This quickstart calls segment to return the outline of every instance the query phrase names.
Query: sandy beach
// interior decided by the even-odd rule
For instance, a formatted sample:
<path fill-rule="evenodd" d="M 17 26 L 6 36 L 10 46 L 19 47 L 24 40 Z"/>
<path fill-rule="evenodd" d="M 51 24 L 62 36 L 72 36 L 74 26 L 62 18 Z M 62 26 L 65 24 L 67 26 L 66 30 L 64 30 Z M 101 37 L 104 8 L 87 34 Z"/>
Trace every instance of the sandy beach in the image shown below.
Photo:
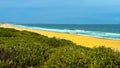
<path fill-rule="evenodd" d="M 24 30 L 38 33 L 49 37 L 54 37 L 62 39 L 70 40 L 75 43 L 79 45 L 85 46 L 88 47 L 92 47 L 90 48 L 94 47 L 103 46 L 108 47 L 119 50 L 120 52 L 120 40 L 107 39 L 99 38 L 92 37 L 88 36 L 83 36 L 72 34 L 62 33 L 49 31 L 37 30 L 25 28 L 18 27 L 8 24 L 0 24 L 0 27 L 9 28 L 11 28 L 16 29 L 21 31 Z"/>

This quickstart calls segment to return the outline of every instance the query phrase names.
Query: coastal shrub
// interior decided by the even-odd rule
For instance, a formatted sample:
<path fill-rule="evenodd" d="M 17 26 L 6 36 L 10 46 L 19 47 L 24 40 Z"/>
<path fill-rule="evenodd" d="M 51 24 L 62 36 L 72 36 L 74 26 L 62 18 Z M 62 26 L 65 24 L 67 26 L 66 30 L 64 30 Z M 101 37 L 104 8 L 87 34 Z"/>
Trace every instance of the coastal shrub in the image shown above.
<path fill-rule="evenodd" d="M 100 47 L 90 48 L 82 46 L 79 46 L 72 42 L 68 40 L 55 38 L 49 38 L 46 36 L 31 32 L 25 31 L 19 31 L 14 29 L 0 28 L 0 68 L 120 68 L 120 52 L 118 51 L 112 50 L 111 48 L 107 48 L 102 46 Z"/>
<path fill-rule="evenodd" d="M 105 68 L 105 67 L 112 68 L 119 68 L 120 66 L 120 59 L 119 55 L 120 57 L 120 52 L 116 52 L 114 51 L 110 48 L 106 48 L 102 46 L 101 47 L 93 48 L 93 49 L 92 53 L 90 53 L 92 58 L 93 58 L 94 65 L 96 68 L 100 67 Z"/>
<path fill-rule="evenodd" d="M 75 48 L 77 47 L 65 46 L 67 47 L 61 47 L 57 49 L 52 50 L 54 49 L 50 50 L 50 54 L 52 51 L 52 55 L 51 53 L 48 58 L 49 58 L 45 63 L 44 67 L 45 65 L 45 67 L 56 68 L 78 68 L 83 67 L 84 68 L 88 68 L 92 62 L 92 60 L 89 56 L 90 51 L 85 50 L 81 48 L 79 49 Z"/>
<path fill-rule="evenodd" d="M 49 38 L 46 42 L 47 44 L 52 46 L 55 47 L 65 46 L 70 45 L 68 46 L 72 45 L 76 45 L 75 44 L 68 40 L 60 39 L 58 39 L 54 37 L 53 38 Z"/>
<path fill-rule="evenodd" d="M 13 37 L 17 36 L 17 33 L 15 33 L 19 31 L 18 30 L 12 29 L 7 29 L 9 28 L 3 29 L 5 28 L 0 28 L 0 37 Z"/>
<path fill-rule="evenodd" d="M 44 66 L 46 67 L 55 68 L 119 68 L 120 66 L 120 53 L 116 52 L 115 52 L 111 49 L 110 48 L 100 47 L 92 49 L 87 49 L 87 50 L 82 48 L 72 47 L 66 46 L 68 47 L 62 47 L 55 49 L 50 50 L 50 52 L 48 50 L 48 54 L 49 53 L 51 53 L 48 58 L 48 61 L 46 61 Z"/>

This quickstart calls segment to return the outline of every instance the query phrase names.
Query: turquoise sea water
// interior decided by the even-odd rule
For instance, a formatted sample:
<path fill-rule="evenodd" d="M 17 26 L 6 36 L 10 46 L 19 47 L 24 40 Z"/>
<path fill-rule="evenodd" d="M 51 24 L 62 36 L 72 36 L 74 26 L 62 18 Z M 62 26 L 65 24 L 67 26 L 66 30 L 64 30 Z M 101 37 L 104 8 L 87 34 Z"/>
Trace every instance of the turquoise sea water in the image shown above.
<path fill-rule="evenodd" d="M 14 26 L 27 28 L 36 29 L 45 30 L 59 32 L 69 33 L 74 34 L 81 35 L 90 36 L 102 38 L 112 39 L 116 39 L 120 40 L 120 24 L 23 24 L 19 25 L 16 25 Z"/>

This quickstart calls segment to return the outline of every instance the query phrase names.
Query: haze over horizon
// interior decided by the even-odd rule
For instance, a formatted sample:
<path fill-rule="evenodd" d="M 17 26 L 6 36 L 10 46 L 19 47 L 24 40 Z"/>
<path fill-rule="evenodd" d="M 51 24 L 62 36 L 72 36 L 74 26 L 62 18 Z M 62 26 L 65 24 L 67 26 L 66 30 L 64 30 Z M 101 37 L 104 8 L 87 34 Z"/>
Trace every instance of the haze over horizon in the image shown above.
<path fill-rule="evenodd" d="M 20 24 L 18 23 L 34 24 L 32 23 L 56 24 L 120 24 L 120 8 L 119 10 L 120 4 L 120 0 L 62 0 L 58 1 L 54 0 L 11 0 L 13 1 L 7 0 L 0 0 L 0 22 L 14 22 Z"/>

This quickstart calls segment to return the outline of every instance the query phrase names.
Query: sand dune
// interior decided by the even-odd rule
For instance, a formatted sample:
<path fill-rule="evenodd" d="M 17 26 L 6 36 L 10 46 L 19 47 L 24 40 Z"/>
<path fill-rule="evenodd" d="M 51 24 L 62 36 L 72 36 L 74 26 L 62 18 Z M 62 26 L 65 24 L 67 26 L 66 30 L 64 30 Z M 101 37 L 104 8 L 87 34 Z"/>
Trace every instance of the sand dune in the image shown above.
<path fill-rule="evenodd" d="M 18 27 L 8 24 L 0 24 L 0 27 L 9 28 L 13 28 L 19 30 L 25 30 L 38 33 L 49 37 L 54 37 L 64 39 L 70 40 L 79 45 L 85 46 L 88 47 L 95 47 L 102 46 L 109 47 L 115 49 L 120 50 L 120 40 L 116 40 L 108 39 L 98 38 L 87 36 L 81 36 L 73 34 L 62 33 L 49 31 L 38 30 L 23 28 Z"/>

